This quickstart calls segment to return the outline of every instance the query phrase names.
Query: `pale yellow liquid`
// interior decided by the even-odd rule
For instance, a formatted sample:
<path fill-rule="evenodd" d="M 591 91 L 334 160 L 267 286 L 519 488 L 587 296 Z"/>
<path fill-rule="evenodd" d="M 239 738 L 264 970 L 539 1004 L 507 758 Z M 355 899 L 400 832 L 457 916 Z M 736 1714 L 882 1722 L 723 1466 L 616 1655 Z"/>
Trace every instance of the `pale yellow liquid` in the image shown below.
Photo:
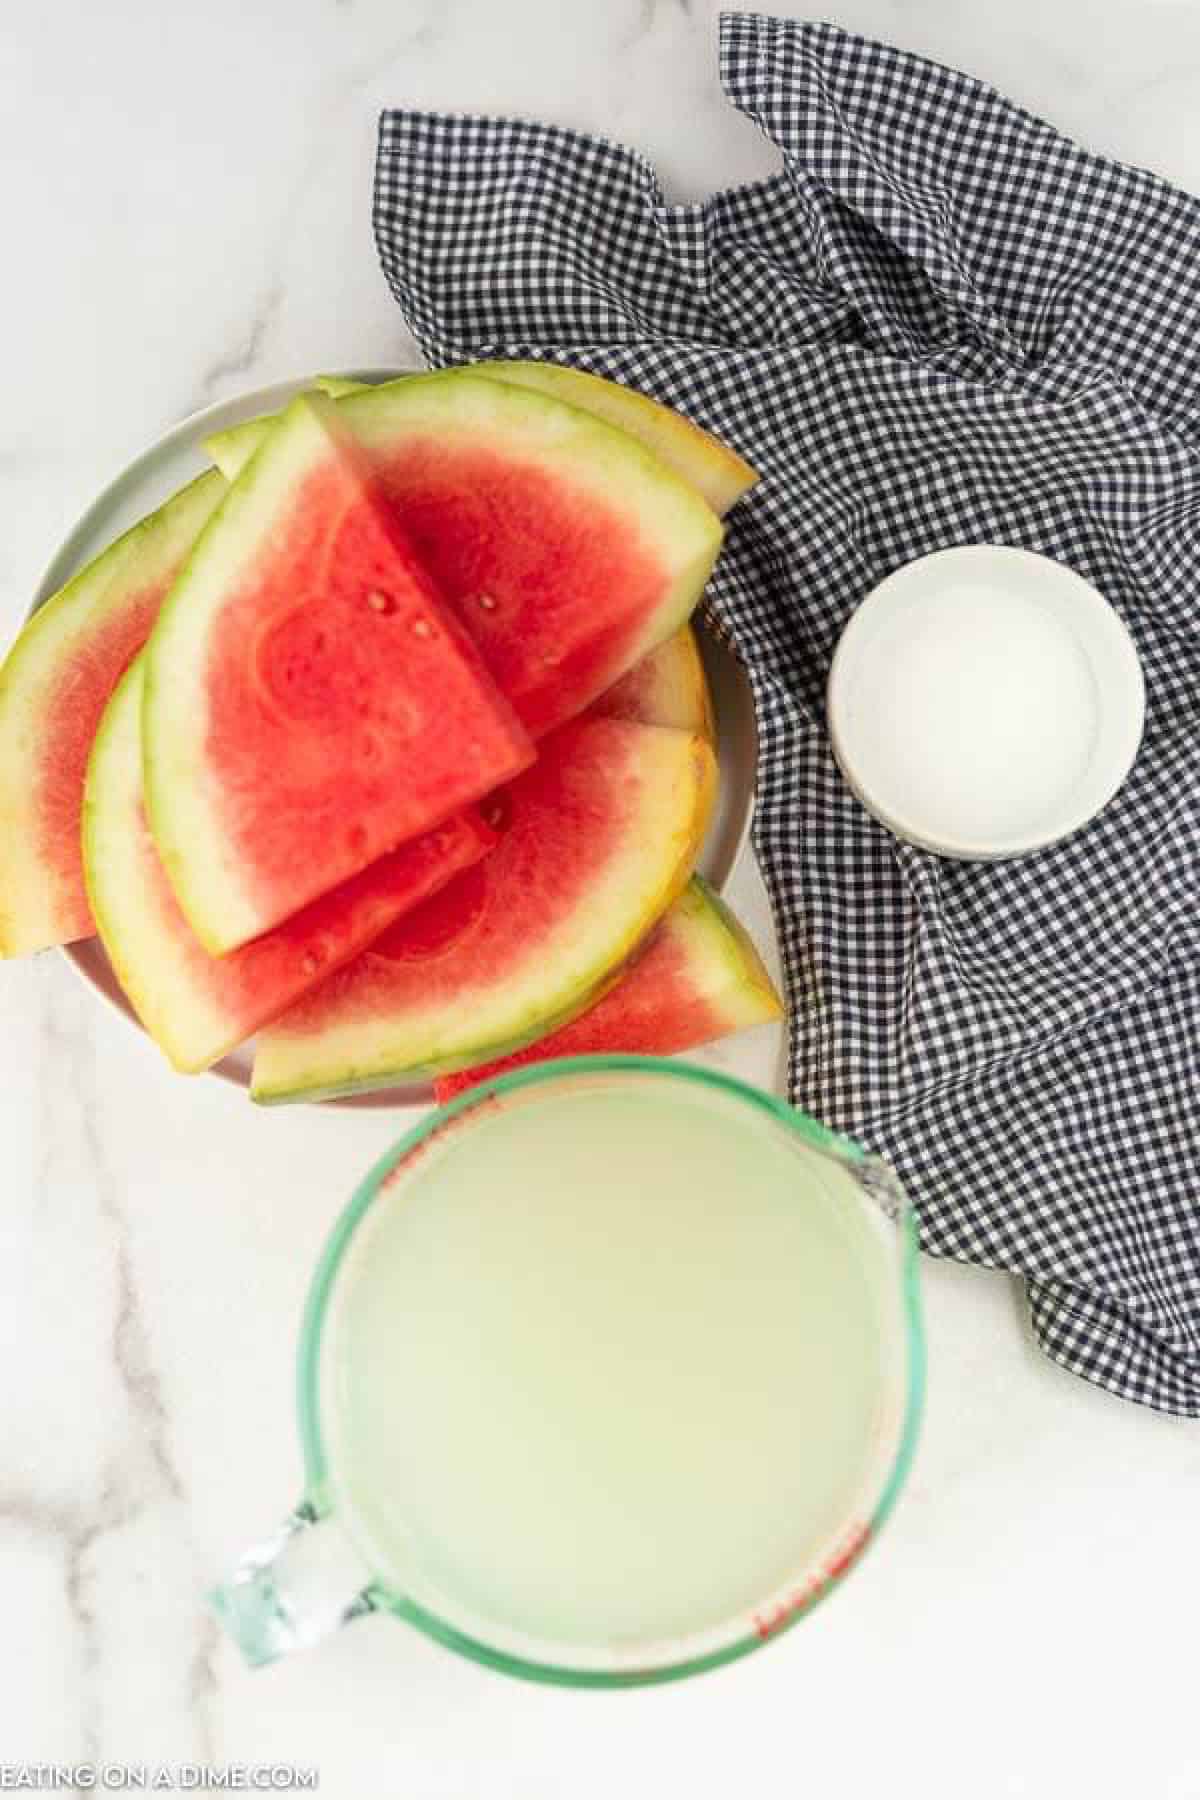
<path fill-rule="evenodd" d="M 881 1321 L 893 1263 L 851 1180 L 827 1158 L 797 1152 L 783 1131 L 715 1091 L 665 1089 L 660 1081 L 635 1090 L 547 1090 L 427 1149 L 411 1174 L 380 1196 L 357 1235 L 339 1277 L 326 1347 L 322 1421 L 338 1512 L 380 1577 L 463 1629 L 521 1635 L 551 1645 L 625 1648 L 705 1631 L 763 1603 L 853 1518 L 876 1444 L 883 1383 Z"/>

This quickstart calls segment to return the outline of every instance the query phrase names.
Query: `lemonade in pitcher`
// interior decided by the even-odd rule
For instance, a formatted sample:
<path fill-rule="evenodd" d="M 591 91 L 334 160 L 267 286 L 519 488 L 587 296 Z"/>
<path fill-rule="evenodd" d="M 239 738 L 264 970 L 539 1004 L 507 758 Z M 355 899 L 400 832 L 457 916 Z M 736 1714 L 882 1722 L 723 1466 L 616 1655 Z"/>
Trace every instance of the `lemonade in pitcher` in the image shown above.
<path fill-rule="evenodd" d="M 495 1095 L 467 1096 L 365 1186 L 338 1232 L 314 1290 L 302 1354 L 302 1414 L 312 1507 L 359 1562 L 362 1607 L 383 1605 L 486 1661 L 561 1679 L 642 1679 L 737 1654 L 801 1612 L 852 1561 L 889 1501 L 912 1438 L 919 1372 L 908 1231 L 884 1168 L 769 1097 L 701 1071 L 616 1059 L 509 1076 Z"/>

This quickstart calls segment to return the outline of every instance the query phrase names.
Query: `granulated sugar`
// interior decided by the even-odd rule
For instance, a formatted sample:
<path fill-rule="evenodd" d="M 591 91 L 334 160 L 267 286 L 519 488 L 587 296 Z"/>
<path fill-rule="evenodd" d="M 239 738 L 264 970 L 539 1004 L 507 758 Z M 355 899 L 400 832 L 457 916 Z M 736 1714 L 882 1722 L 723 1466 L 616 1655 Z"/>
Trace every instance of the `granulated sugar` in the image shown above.
<path fill-rule="evenodd" d="M 853 734 L 855 779 L 900 830 L 915 821 L 945 840 L 997 842 L 1034 832 L 1078 786 L 1088 766 L 1098 730 L 1099 698 L 1089 658 L 1068 624 L 1015 588 L 959 576 L 881 619 L 867 655 L 859 658 L 845 696 L 845 734 Z"/>

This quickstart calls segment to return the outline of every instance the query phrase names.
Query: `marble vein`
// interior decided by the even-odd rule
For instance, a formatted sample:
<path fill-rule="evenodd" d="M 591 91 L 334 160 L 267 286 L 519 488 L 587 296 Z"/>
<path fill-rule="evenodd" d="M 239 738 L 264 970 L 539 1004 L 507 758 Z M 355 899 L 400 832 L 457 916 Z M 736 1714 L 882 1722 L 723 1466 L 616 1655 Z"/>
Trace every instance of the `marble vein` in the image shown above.
<path fill-rule="evenodd" d="M 64 1593 L 79 1641 L 83 1693 L 81 1731 L 87 1756 L 98 1756 L 103 1746 L 104 1722 L 95 1683 L 104 1645 L 92 1597 L 96 1560 L 102 1543 L 166 1500 L 175 1516 L 173 1529 L 192 1559 L 185 1487 L 171 1453 L 169 1412 L 152 1351 L 137 1281 L 130 1231 L 103 1138 L 94 1043 L 79 1010 L 87 997 L 62 989 L 53 978 L 63 972 L 47 969 L 41 1013 L 38 1154 L 33 1197 L 35 1211 L 43 1217 L 54 1201 L 54 1149 L 64 1135 L 75 1133 L 90 1180 L 91 1192 L 113 1260 L 115 1295 L 109 1331 L 110 1354 L 129 1415 L 113 1445 L 95 1503 L 83 1509 L 39 1500 L 18 1490 L 0 1494 L 0 1515 L 55 1538 L 64 1554 Z M 187 1653 L 185 1681 L 195 1753 L 208 1757 L 213 1747 L 207 1707 L 214 1685 L 215 1625 L 205 1616 Z"/>
<path fill-rule="evenodd" d="M 622 53 L 628 52 L 652 31 L 663 9 L 664 0 L 638 0 L 638 14 L 634 27 L 620 43 L 619 48 Z M 671 12 L 690 21 L 693 17 L 693 0 L 667 0 Z"/>
<path fill-rule="evenodd" d="M 796 1694 L 802 1691 L 805 1773 L 829 1794 L 895 1784 L 896 1744 L 912 1742 L 911 1686 L 895 1676 L 916 1658 L 940 1696 L 939 1728 L 919 1740 L 927 1800 L 1016 1800 L 1050 1791 L 1191 1800 L 1200 1795 L 1190 1615 L 1178 1598 L 1195 1564 L 1196 1430 L 1128 1409 L 1038 1361 L 1005 1278 L 951 1264 L 926 1267 L 931 1399 L 914 1477 L 873 1559 L 832 1606 L 762 1657 L 678 1688 L 607 1698 L 511 1684 L 383 1621 L 251 1676 L 200 1609 L 199 1594 L 275 1505 L 294 1444 L 288 1386 L 301 1272 L 323 1229 L 332 1188 L 366 1161 L 369 1115 L 247 1118 L 204 1087 L 166 1107 L 142 1054 L 107 1031 L 56 958 L 44 969 L 0 969 L 0 1250 L 10 1277 L 0 1314 L 4 1383 L 0 1540 L 13 1581 L 0 1703 L 0 1762 L 34 1753 L 123 1758 L 152 1744 L 168 1758 L 291 1759 L 319 1766 L 321 1800 L 398 1794 L 416 1800 L 593 1800 L 660 1787 L 708 1800 L 774 1783 L 795 1751 Z M 0 612 L 14 631 L 29 587 L 74 511 L 110 473 L 115 444 L 147 439 L 169 415 L 308 366 L 345 346 L 351 360 L 394 362 L 403 331 L 369 247 L 370 158 L 376 102 L 544 115 L 642 147 L 680 198 L 768 172 L 763 139 L 720 95 L 715 69 L 716 0 L 622 0 L 599 8 L 537 0 L 301 0 L 259 9 L 218 0 L 173 14 L 170 83 L 144 7 L 66 8 L 6 7 L 0 57 L 19 76 L 0 115 L 5 218 L 37 279 L 8 285 L 9 345 L 1 468 Z M 940 0 L 842 0 L 836 21 L 972 72 L 1091 145 L 1200 189 L 1200 10 L 1174 0 L 1019 0 L 983 10 Z M 1122 1707 L 1100 1742 L 1062 1728 L 1112 1683 L 1114 1647 L 1148 1644 L 1154 1656 L 1119 1655 Z M 779 1043 L 732 1041 L 713 1062 L 749 1079 L 778 1086 Z M 770 911 L 741 884 L 731 896 L 767 944 Z M 992 1695 L 1002 1692 L 1020 1731 L 996 1747 Z M 222 1324 L 233 1268 L 254 1304 Z M 180 1130 L 215 1131 L 194 1159 L 179 1154 Z M 171 1218 L 156 1210 L 155 1178 L 169 1170 Z M 798 0 L 764 9 L 813 16 Z"/>
<path fill-rule="evenodd" d="M 201 375 L 196 389 L 197 399 L 186 411 L 197 410 L 217 396 L 228 379 L 247 374 L 259 363 L 270 331 L 284 304 L 285 288 L 281 278 L 277 275 L 270 278 L 249 319 L 240 342 L 232 349 L 218 356 Z"/>
<path fill-rule="evenodd" d="M 99 1667 L 101 1645 L 96 1616 L 89 1599 L 86 1563 L 94 1544 L 108 1526 L 72 1508 L 36 1500 L 20 1491 L 0 1491 L 0 1525 L 19 1527 L 31 1535 L 49 1539 L 63 1558 L 63 1584 L 66 1601 L 78 1641 L 84 1685 L 82 1710 L 77 1720 L 78 1734 L 77 1752 L 81 1761 L 95 1761 L 101 1752 L 101 1728 L 89 1679 Z"/>

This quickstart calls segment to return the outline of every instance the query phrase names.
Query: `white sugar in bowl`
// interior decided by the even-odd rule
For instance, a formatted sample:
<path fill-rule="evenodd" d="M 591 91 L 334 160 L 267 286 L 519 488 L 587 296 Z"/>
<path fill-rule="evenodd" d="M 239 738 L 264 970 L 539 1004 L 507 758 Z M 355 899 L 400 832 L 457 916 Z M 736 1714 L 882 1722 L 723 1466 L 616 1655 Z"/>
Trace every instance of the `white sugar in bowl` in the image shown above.
<path fill-rule="evenodd" d="M 1081 828 L 1113 798 L 1134 763 L 1144 726 L 1144 680 L 1133 641 L 1113 608 L 1089 582 L 1066 566 L 1027 550 L 973 544 L 939 551 L 902 566 L 874 588 L 850 617 L 835 650 L 827 690 L 827 716 L 833 752 L 844 777 L 862 804 L 894 834 L 928 850 L 962 860 L 1013 857 L 1049 845 Z"/>

